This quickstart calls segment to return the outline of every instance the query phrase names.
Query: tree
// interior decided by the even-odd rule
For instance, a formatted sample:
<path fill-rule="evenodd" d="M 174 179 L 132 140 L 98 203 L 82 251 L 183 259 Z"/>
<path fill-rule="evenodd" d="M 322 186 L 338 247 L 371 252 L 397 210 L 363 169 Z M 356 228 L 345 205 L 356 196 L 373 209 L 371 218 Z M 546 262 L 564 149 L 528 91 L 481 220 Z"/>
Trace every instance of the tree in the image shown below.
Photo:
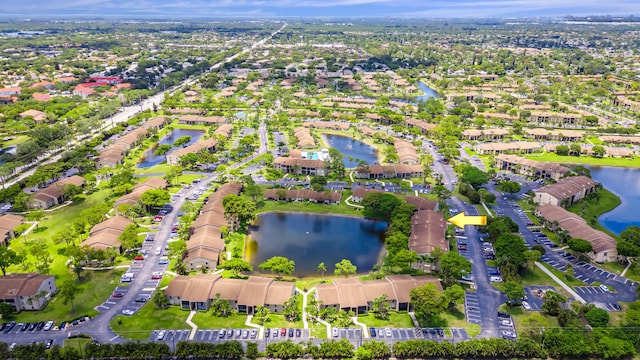
<path fill-rule="evenodd" d="M 462 171 L 462 175 L 460 180 L 471 185 L 476 189 L 480 186 L 487 183 L 489 179 L 488 173 L 482 171 L 476 167 L 471 165 L 468 165 L 463 167 Z"/>
<path fill-rule="evenodd" d="M 301 317 L 301 309 L 299 305 L 300 301 L 300 294 L 296 294 L 288 299 L 284 304 L 283 309 L 283 314 L 286 320 L 292 322 L 299 321 Z"/>
<path fill-rule="evenodd" d="M 241 272 L 249 272 L 253 271 L 253 267 L 246 261 L 242 259 L 238 258 L 232 258 L 225 261 L 220 265 L 218 267 L 222 269 L 230 270 L 233 277 L 238 277 Z"/>
<path fill-rule="evenodd" d="M 556 146 L 556 154 L 563 156 L 565 156 L 569 154 L 569 146 L 565 145 L 560 145 Z"/>
<path fill-rule="evenodd" d="M 371 218 L 380 219 L 388 221 L 392 217 L 396 209 L 403 203 L 397 196 L 386 193 L 368 192 L 360 203 L 363 207 L 363 216 Z"/>
<path fill-rule="evenodd" d="M 384 320 L 388 319 L 390 306 L 389 302 L 387 300 L 387 294 L 382 294 L 382 295 L 374 299 L 373 304 L 372 311 L 374 314 L 375 318 Z"/>
<path fill-rule="evenodd" d="M 596 327 L 606 327 L 609 323 L 609 315 L 607 311 L 603 309 L 597 307 L 593 307 L 588 311 L 584 314 L 585 318 L 591 326 Z"/>
<path fill-rule="evenodd" d="M 499 265 L 502 266 L 509 264 L 515 265 L 516 269 L 520 269 L 525 263 L 525 258 L 524 253 L 528 250 L 522 238 L 517 235 L 509 233 L 502 233 L 497 239 L 494 245 L 496 255 L 496 259 Z"/>
<path fill-rule="evenodd" d="M 125 227 L 123 232 L 119 235 L 118 239 L 120 242 L 123 249 L 133 249 L 140 245 L 141 241 L 139 240 L 138 233 L 138 224 L 130 224 Z"/>
<path fill-rule="evenodd" d="M 328 166 L 329 170 L 333 173 L 335 177 L 339 178 L 343 178 L 345 175 L 345 169 L 343 159 L 343 154 L 335 148 L 329 148 L 329 157 Z"/>
<path fill-rule="evenodd" d="M 439 263 L 441 279 L 444 287 L 450 286 L 457 282 L 458 279 L 472 271 L 471 263 L 465 258 L 457 252 L 447 252 L 440 257 L 440 263 Z"/>
<path fill-rule="evenodd" d="M 342 259 L 340 262 L 335 264 L 335 268 L 334 273 L 336 276 L 343 275 L 347 277 L 351 275 L 355 275 L 357 271 L 357 268 L 350 260 L 346 259 Z"/>
<path fill-rule="evenodd" d="M 391 358 L 391 351 L 388 345 L 381 341 L 367 341 L 362 344 L 356 351 L 356 358 L 359 360 L 385 359 Z"/>
<path fill-rule="evenodd" d="M 400 249 L 393 257 L 392 262 L 395 266 L 399 266 L 404 269 L 409 268 L 410 264 L 414 263 L 414 262 L 418 261 L 418 257 L 417 252 L 406 249 Z"/>
<path fill-rule="evenodd" d="M 77 284 L 75 280 L 65 280 L 60 288 L 59 294 L 61 297 L 64 305 L 71 304 L 71 313 L 73 314 L 75 313 L 74 304 L 73 302 L 80 291 L 80 289 Z"/>
<path fill-rule="evenodd" d="M 180 147 L 185 145 L 191 141 L 191 137 L 189 136 L 183 136 L 179 138 L 173 143 L 174 148 L 175 147 Z"/>
<path fill-rule="evenodd" d="M 249 184 L 244 186 L 244 193 L 248 196 L 254 201 L 258 201 L 264 197 L 264 189 L 260 186 L 256 184 Z"/>
<path fill-rule="evenodd" d="M 537 262 L 541 260 L 541 258 L 542 254 L 537 250 L 532 250 L 534 249 L 525 251 L 524 256 L 527 266 L 531 269 L 535 268 L 534 267 L 535 262 Z"/>
<path fill-rule="evenodd" d="M 5 246 L 0 246 L 0 269 L 5 277 L 7 268 L 12 265 L 19 264 L 21 260 L 17 253 L 13 250 Z"/>
<path fill-rule="evenodd" d="M 554 291 L 546 291 L 543 297 L 542 310 L 549 315 L 556 316 L 559 314 L 563 304 L 566 302 L 566 297 Z"/>
<path fill-rule="evenodd" d="M 507 180 L 505 180 L 500 183 L 500 188 L 503 192 L 508 193 L 512 195 L 519 192 L 521 190 L 521 186 L 518 182 Z"/>
<path fill-rule="evenodd" d="M 220 317 L 225 317 L 229 315 L 234 311 L 228 299 L 222 299 L 220 293 L 215 293 L 215 299 L 211 303 L 211 307 L 213 316 Z"/>
<path fill-rule="evenodd" d="M 248 343 L 247 344 L 247 349 L 246 347 L 245 357 L 252 360 L 256 359 L 260 356 L 258 346 L 258 344 L 254 342 L 250 342 Z"/>
<path fill-rule="evenodd" d="M 531 337 L 538 335 L 544 328 L 548 326 L 548 319 L 538 312 L 533 312 L 529 315 L 522 318 L 522 327 L 525 332 Z"/>
<path fill-rule="evenodd" d="M 156 309 L 165 309 L 168 305 L 168 301 L 165 296 L 164 294 L 164 290 L 158 290 L 154 293 L 153 300 Z"/>
<path fill-rule="evenodd" d="M 444 290 L 442 300 L 443 302 L 442 307 L 448 310 L 452 310 L 458 302 L 465 298 L 465 291 L 459 284 L 455 284 L 450 286 Z"/>
<path fill-rule="evenodd" d="M 584 253 L 592 252 L 593 250 L 591 243 L 586 240 L 578 238 L 572 238 L 568 240 L 567 244 L 572 251 L 576 252 L 576 257 L 579 258 Z"/>
<path fill-rule="evenodd" d="M 146 191 L 140 196 L 140 200 L 142 204 L 143 204 L 149 208 L 154 207 L 161 207 L 165 204 L 169 202 L 171 197 L 170 193 L 166 190 L 160 189 L 151 189 Z"/>
<path fill-rule="evenodd" d="M 604 156 L 606 152 L 605 148 L 601 145 L 594 145 L 592 148 L 592 156 L 600 158 Z"/>
<path fill-rule="evenodd" d="M 520 302 L 524 298 L 525 294 L 524 290 L 521 284 L 514 281 L 506 281 L 503 286 L 503 290 L 506 295 L 508 299 L 507 303 L 510 307 Z"/>
<path fill-rule="evenodd" d="M 246 227 L 248 222 L 254 219 L 256 208 L 255 203 L 250 200 L 243 197 L 231 194 L 224 197 L 222 202 L 223 204 L 225 218 L 229 221 L 233 231 L 237 230 L 242 227 Z"/>
<path fill-rule="evenodd" d="M 198 162 L 199 158 L 197 154 L 193 153 L 189 153 L 180 157 L 179 162 L 180 166 L 190 169 L 194 168 L 194 167 Z"/>
<path fill-rule="evenodd" d="M 320 262 L 317 267 L 317 270 L 320 274 L 321 272 L 321 277 L 323 277 L 327 270 L 326 266 L 324 262 Z"/>
<path fill-rule="evenodd" d="M 310 183 L 311 188 L 315 191 L 322 191 L 327 184 L 327 180 L 326 177 L 322 176 L 315 176 L 311 178 Z"/>
<path fill-rule="evenodd" d="M 295 262 L 285 257 L 279 256 L 275 256 L 262 263 L 258 265 L 260 269 L 273 272 L 279 278 L 281 278 L 283 274 L 288 275 L 292 274 L 295 268 Z"/>
<path fill-rule="evenodd" d="M 270 313 L 269 309 L 263 306 L 256 306 L 253 316 L 255 318 L 257 318 L 259 324 L 262 325 L 268 320 L 268 317 Z"/>
<path fill-rule="evenodd" d="M 410 290 L 410 295 L 411 303 L 413 304 L 416 315 L 422 318 L 427 318 L 439 314 L 444 311 L 442 298 L 442 294 L 433 283 L 428 283 L 424 285 Z"/>
<path fill-rule="evenodd" d="M 13 307 L 11 304 L 4 302 L 0 302 L 0 318 L 5 321 L 11 320 L 14 316 Z"/>

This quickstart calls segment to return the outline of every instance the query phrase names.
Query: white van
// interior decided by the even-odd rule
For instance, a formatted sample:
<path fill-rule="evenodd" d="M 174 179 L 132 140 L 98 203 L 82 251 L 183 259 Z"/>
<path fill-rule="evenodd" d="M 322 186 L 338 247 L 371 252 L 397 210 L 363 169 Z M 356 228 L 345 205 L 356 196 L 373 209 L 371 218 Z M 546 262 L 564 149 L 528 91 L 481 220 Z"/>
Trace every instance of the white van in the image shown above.
<path fill-rule="evenodd" d="M 160 255 L 161 251 L 161 247 L 157 247 L 155 250 L 155 255 Z"/>

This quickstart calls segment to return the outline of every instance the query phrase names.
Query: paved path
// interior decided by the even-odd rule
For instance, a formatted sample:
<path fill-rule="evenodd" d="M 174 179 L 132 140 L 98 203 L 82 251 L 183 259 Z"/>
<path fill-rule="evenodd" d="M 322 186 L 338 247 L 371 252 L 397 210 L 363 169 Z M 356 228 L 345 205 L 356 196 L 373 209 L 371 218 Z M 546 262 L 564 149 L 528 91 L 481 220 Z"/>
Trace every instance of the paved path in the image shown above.
<path fill-rule="evenodd" d="M 192 310 L 186 320 L 186 322 L 192 329 L 188 338 L 189 340 L 193 340 L 195 336 L 197 333 L 198 328 L 197 325 L 192 322 L 192 318 L 195 316 L 196 312 L 195 310 Z"/>
<path fill-rule="evenodd" d="M 308 292 L 306 292 L 296 287 L 296 291 L 297 291 L 302 294 L 303 298 L 302 307 L 302 316 L 303 326 L 306 330 L 307 329 L 309 328 L 307 318 L 307 311 L 306 313 L 307 302 Z"/>
<path fill-rule="evenodd" d="M 367 339 L 369 338 L 369 332 L 366 324 L 358 322 L 358 320 L 357 316 L 355 316 L 351 318 L 354 324 L 361 327 L 362 329 L 362 333 L 364 338 Z"/>
<path fill-rule="evenodd" d="M 584 304 L 588 303 L 581 296 L 565 283 L 560 279 L 552 272 L 548 269 L 542 264 L 538 262 L 535 262 L 535 265 L 539 268 L 555 281 L 572 296 L 578 301 L 579 301 L 583 304 Z"/>
<path fill-rule="evenodd" d="M 345 203 L 346 205 L 361 209 L 365 208 L 364 207 L 360 205 L 356 205 L 356 204 L 350 202 L 350 201 L 352 198 L 352 196 L 349 196 L 346 200 L 345 198 Z"/>

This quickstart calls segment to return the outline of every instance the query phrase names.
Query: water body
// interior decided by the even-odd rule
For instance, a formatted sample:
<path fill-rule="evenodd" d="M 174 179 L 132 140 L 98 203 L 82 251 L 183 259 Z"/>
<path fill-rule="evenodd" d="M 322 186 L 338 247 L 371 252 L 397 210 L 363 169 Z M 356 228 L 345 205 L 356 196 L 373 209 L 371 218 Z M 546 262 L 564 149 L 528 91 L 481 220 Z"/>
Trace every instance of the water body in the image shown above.
<path fill-rule="evenodd" d="M 640 226 L 640 186 L 640 169 L 635 168 L 613 167 L 598 167 L 590 166 L 591 174 L 592 178 L 601 183 L 608 190 L 616 194 L 621 200 L 621 204 L 611 211 L 604 214 L 599 217 L 599 223 L 607 229 L 614 233 L 619 234 L 629 226 L 632 225 Z"/>
<path fill-rule="evenodd" d="M 358 272 L 365 272 L 371 270 L 378 259 L 384 244 L 384 233 L 388 225 L 384 222 L 359 218 L 311 213 L 297 213 L 271 212 L 258 215 L 257 225 L 251 230 L 252 241 L 248 244 L 247 251 L 248 261 L 254 266 L 254 270 L 261 271 L 257 265 L 274 256 L 283 256 L 295 261 L 295 268 L 294 275 L 300 277 L 312 275 L 317 275 L 317 267 L 320 262 L 324 262 L 327 269 L 327 274 L 332 274 L 334 270 L 334 264 L 339 262 L 343 259 L 348 259 L 357 266 Z"/>
<path fill-rule="evenodd" d="M 427 99 L 432 98 L 437 98 L 439 95 L 436 91 L 425 84 L 421 82 L 417 82 L 417 87 L 424 92 L 424 95 L 423 95 L 416 97 L 416 102 L 427 101 Z"/>
<path fill-rule="evenodd" d="M 362 160 L 369 164 L 374 164 L 379 162 L 377 151 L 377 149 L 363 142 L 350 137 L 330 134 L 323 134 L 324 138 L 331 148 L 332 147 L 343 153 L 343 160 L 345 167 L 356 167 L 358 160 Z M 350 162 L 348 157 L 352 157 L 354 161 Z"/>
<path fill-rule="evenodd" d="M 184 147 L 191 145 L 199 140 L 204 135 L 204 131 L 199 130 L 179 129 L 175 129 L 159 141 L 158 146 L 165 144 L 173 145 L 175 141 L 184 136 L 190 136 L 191 140 Z M 165 155 L 154 155 L 154 149 L 149 149 L 144 154 L 144 160 L 136 165 L 139 168 L 147 168 L 161 163 L 166 160 Z M 177 149 L 173 148 L 166 154 L 169 154 Z"/>

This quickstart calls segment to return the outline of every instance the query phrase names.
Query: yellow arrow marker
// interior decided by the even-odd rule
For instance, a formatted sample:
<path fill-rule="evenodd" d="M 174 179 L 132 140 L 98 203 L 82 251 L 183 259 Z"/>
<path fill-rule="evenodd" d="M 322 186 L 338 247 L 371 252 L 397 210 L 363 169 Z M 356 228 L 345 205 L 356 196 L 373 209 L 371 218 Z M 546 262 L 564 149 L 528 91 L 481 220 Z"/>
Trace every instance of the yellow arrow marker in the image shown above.
<path fill-rule="evenodd" d="M 462 228 L 466 225 L 486 225 L 486 216 L 466 216 L 464 212 L 462 212 L 446 220 L 456 226 Z"/>

